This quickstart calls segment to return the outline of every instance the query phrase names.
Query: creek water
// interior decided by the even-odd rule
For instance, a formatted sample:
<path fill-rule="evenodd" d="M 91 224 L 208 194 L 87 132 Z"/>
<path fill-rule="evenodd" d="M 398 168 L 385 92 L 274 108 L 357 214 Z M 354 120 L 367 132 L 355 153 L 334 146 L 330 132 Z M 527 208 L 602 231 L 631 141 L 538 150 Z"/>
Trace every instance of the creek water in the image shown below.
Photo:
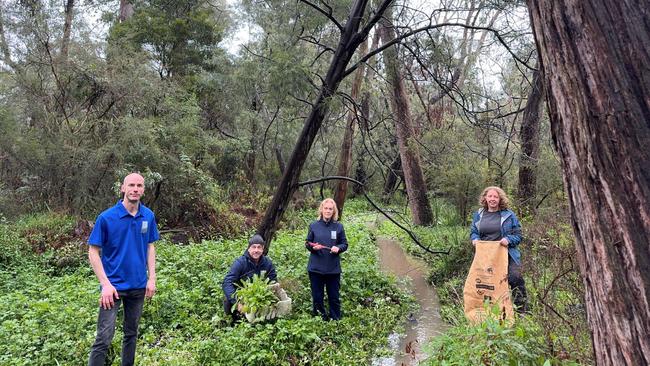
<path fill-rule="evenodd" d="M 426 280 L 426 264 L 406 254 L 398 243 L 394 240 L 383 238 L 378 238 L 377 243 L 380 253 L 380 262 L 382 270 L 395 275 L 399 278 L 408 278 L 408 284 L 412 293 L 416 298 L 420 308 L 413 313 L 408 315 L 405 326 L 405 334 L 392 334 L 389 338 L 389 343 L 396 353 L 391 357 L 375 358 L 371 366 L 405 366 L 418 365 L 426 356 L 422 348 L 431 338 L 442 333 L 447 326 L 441 319 L 439 311 L 440 307 L 436 291 Z"/>

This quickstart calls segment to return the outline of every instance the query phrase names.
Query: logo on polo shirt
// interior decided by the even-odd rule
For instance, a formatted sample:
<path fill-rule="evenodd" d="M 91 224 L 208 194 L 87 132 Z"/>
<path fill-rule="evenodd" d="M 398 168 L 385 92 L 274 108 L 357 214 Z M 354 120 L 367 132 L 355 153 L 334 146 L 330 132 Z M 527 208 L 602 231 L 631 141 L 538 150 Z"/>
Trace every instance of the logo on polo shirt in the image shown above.
<path fill-rule="evenodd" d="M 148 229 L 148 221 L 142 221 L 141 229 L 141 233 L 143 234 L 147 233 Z"/>

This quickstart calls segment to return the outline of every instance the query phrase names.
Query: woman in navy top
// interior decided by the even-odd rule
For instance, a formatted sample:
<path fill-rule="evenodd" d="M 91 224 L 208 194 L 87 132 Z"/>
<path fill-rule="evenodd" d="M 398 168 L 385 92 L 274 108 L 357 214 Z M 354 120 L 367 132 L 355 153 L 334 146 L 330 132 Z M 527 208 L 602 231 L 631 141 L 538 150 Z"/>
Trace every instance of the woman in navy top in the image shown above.
<path fill-rule="evenodd" d="M 343 225 L 338 222 L 338 211 L 335 201 L 330 197 L 321 202 L 318 212 L 318 219 L 310 224 L 305 245 L 310 254 L 307 270 L 309 274 L 313 306 L 312 315 L 319 315 L 325 319 L 339 320 L 341 317 L 340 300 L 339 296 L 341 268 L 340 261 L 340 254 L 346 251 L 348 246 Z M 328 298 L 329 316 L 325 309 L 324 302 L 324 293 L 326 288 Z"/>

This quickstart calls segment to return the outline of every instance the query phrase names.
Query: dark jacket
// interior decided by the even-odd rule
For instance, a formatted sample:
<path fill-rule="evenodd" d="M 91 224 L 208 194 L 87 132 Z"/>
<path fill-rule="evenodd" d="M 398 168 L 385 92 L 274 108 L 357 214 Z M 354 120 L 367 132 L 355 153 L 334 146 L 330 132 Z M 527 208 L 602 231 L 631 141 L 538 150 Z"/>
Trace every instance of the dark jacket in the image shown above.
<path fill-rule="evenodd" d="M 236 290 L 235 284 L 240 284 L 245 280 L 252 278 L 254 274 L 261 274 L 262 271 L 266 271 L 266 277 L 273 281 L 277 280 L 276 272 L 273 263 L 267 256 L 263 255 L 257 264 L 253 261 L 247 250 L 243 255 L 237 258 L 233 263 L 228 273 L 223 280 L 222 288 L 227 299 L 233 305 L 235 302 L 234 294 Z"/>
<path fill-rule="evenodd" d="M 500 211 L 501 221 L 501 236 L 507 238 L 509 243 L 508 246 L 508 252 L 516 264 L 520 264 L 521 255 L 518 246 L 522 239 L 520 223 L 513 211 L 508 209 Z M 480 222 L 485 209 L 482 208 L 473 214 L 473 217 L 470 234 L 470 240 L 480 240 Z"/>
<path fill-rule="evenodd" d="M 310 223 L 305 245 L 307 249 L 311 252 L 308 264 L 308 271 L 323 274 L 336 274 L 341 273 L 340 254 L 347 250 L 348 245 L 344 229 L 341 223 L 332 220 L 328 222 L 322 220 L 318 220 Z M 309 243 L 318 243 L 329 247 L 336 246 L 340 249 L 338 253 L 331 253 L 328 249 L 314 250 Z"/>

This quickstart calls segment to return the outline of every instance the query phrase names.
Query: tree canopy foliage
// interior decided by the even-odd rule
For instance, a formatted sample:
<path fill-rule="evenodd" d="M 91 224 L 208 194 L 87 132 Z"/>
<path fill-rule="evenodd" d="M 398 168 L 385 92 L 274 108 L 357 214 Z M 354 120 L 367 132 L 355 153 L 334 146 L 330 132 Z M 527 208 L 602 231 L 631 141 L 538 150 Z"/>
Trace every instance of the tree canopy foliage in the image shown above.
<path fill-rule="evenodd" d="M 316 97 L 351 2 L 341 1 L 320 4 L 280 1 L 244 1 L 235 8 L 213 1 L 168 2 L 170 1 L 133 1 L 133 14 L 121 21 L 117 1 L 72 2 L 68 56 L 64 61 L 60 56 L 67 8 L 48 2 L 8 2 L 1 14 L 2 75 L 1 128 L 3 212 L 12 214 L 48 208 L 90 215 L 114 199 L 114 185 L 124 171 L 135 170 L 147 173 L 147 201 L 172 225 L 190 226 L 213 225 L 222 203 L 243 190 L 268 195 L 279 180 L 302 123 Z M 460 219 L 464 220 L 480 187 L 493 181 L 515 191 L 519 143 L 517 133 L 532 74 L 518 59 L 533 65 L 532 42 L 522 21 L 522 8 L 510 2 L 451 1 L 436 7 L 411 8 L 408 4 L 394 4 L 399 59 L 413 114 L 415 137 L 411 143 L 419 147 L 428 194 L 447 197 L 458 205 Z M 403 175 L 399 168 L 393 174 L 389 166 L 398 154 L 384 61 L 381 54 L 369 48 L 370 78 L 363 81 L 360 94 L 367 100 L 367 115 L 356 120 L 360 125 L 352 144 L 355 152 L 349 175 L 361 174 L 369 192 L 381 195 L 387 177 Z M 344 78 L 338 92 L 327 100 L 329 110 L 306 162 L 303 178 L 335 174 L 347 112 L 361 113 L 361 100 L 349 98 L 351 78 Z M 558 168 L 546 143 L 536 163 L 553 167 L 539 178 L 539 200 L 561 196 L 561 186 L 556 176 Z M 241 26 L 253 30 L 234 54 L 222 40 L 232 39 Z M 444 23 L 453 25 L 427 29 L 402 40 L 402 36 L 424 27 Z M 392 192 L 403 197 L 404 179 L 400 178 Z M 488 70 L 481 62 L 482 57 L 496 59 Z M 382 4 L 370 4 L 368 16 Z M 540 138 L 548 140 L 548 129 L 543 129 Z M 354 55 L 351 67 L 365 55 Z M 95 5 L 104 12 L 98 21 Z"/>

